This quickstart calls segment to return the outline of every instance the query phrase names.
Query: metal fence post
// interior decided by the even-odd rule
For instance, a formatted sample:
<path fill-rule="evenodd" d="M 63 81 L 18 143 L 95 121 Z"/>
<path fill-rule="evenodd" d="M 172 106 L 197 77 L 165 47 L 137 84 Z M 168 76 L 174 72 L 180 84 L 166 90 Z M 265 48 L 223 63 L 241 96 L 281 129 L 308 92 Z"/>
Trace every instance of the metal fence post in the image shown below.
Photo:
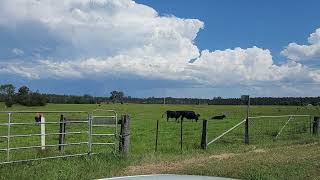
<path fill-rule="evenodd" d="M 208 122 L 207 120 L 203 120 L 202 134 L 201 139 L 201 147 L 202 149 L 206 149 L 207 147 L 207 130 Z"/>
<path fill-rule="evenodd" d="M 92 151 L 92 123 L 93 115 L 89 113 L 88 114 L 88 155 L 91 155 Z"/>
<path fill-rule="evenodd" d="M 155 148 L 155 152 L 157 152 L 158 144 L 158 140 L 159 126 L 159 120 L 157 120 L 156 131 L 156 137 Z"/>
<path fill-rule="evenodd" d="M 249 119 L 247 116 L 245 123 L 245 141 L 244 139 L 245 143 L 245 144 L 249 144 Z"/>
<path fill-rule="evenodd" d="M 248 95 L 242 95 L 241 98 L 242 102 L 243 100 L 247 106 L 246 118 L 245 125 L 245 135 L 244 140 L 245 144 L 249 144 L 249 115 L 250 111 L 249 113 L 250 107 L 250 96 Z"/>
<path fill-rule="evenodd" d="M 11 113 L 8 113 L 8 122 L 7 137 L 7 162 L 11 161 L 10 160 L 10 134 L 11 120 Z"/>
<path fill-rule="evenodd" d="M 183 144 L 183 121 L 181 118 L 180 129 L 180 146 L 182 152 Z"/>
<path fill-rule="evenodd" d="M 65 130 L 66 126 L 65 119 L 63 115 L 64 114 L 61 114 L 60 118 L 60 122 L 59 137 L 59 148 L 58 146 L 59 151 L 64 151 L 65 135 Z"/>
<path fill-rule="evenodd" d="M 114 142 L 115 142 L 114 145 L 114 153 L 118 152 L 117 151 L 117 146 L 116 142 L 117 142 L 119 137 L 118 132 L 118 114 L 117 113 L 113 114 L 115 115 L 115 127 Z"/>

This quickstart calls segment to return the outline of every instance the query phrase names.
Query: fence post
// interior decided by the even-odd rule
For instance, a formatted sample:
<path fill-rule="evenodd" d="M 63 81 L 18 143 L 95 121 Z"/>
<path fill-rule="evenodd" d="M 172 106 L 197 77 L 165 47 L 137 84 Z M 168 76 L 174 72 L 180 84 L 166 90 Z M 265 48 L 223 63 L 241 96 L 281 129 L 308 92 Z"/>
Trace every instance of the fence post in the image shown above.
<path fill-rule="evenodd" d="M 183 145 L 183 121 L 181 118 L 180 129 L 180 147 L 182 151 Z"/>
<path fill-rule="evenodd" d="M 247 116 L 245 123 L 245 140 L 244 138 L 245 144 L 249 144 L 249 119 Z"/>
<path fill-rule="evenodd" d="M 8 114 L 8 125 L 7 129 L 8 127 L 7 132 L 7 162 L 11 161 L 10 160 L 10 140 L 11 132 L 10 134 L 11 128 L 11 115 L 13 114 L 9 113 Z"/>
<path fill-rule="evenodd" d="M 46 144 L 45 140 L 46 142 L 45 138 L 46 140 L 45 125 L 45 118 L 43 114 L 40 116 L 40 122 L 41 122 L 40 126 L 41 130 L 41 150 L 45 150 L 46 148 Z"/>
<path fill-rule="evenodd" d="M 130 136 L 130 116 L 128 115 L 124 115 L 122 116 L 121 127 L 120 140 L 119 145 L 119 149 L 120 153 L 123 157 L 127 157 L 129 152 Z"/>
<path fill-rule="evenodd" d="M 313 134 L 315 135 L 319 135 L 320 129 L 320 117 L 314 117 L 313 128 Z"/>
<path fill-rule="evenodd" d="M 156 131 L 156 139 L 155 148 L 155 152 L 157 152 L 158 143 L 158 139 L 159 125 L 159 120 L 157 120 Z"/>
<path fill-rule="evenodd" d="M 245 144 L 249 144 L 249 118 L 250 102 L 250 96 L 248 95 L 243 95 L 242 94 L 241 99 L 247 106 L 246 120 L 245 125 L 245 135 L 244 140 Z"/>
<path fill-rule="evenodd" d="M 207 130 L 208 122 L 207 120 L 203 120 L 202 134 L 201 143 L 201 147 L 202 149 L 206 149 L 207 147 Z"/>
<path fill-rule="evenodd" d="M 59 151 L 64 151 L 65 137 L 65 129 L 66 125 L 64 116 L 62 115 L 64 114 L 61 114 L 60 118 L 60 122 L 59 137 L 59 148 L 58 146 Z"/>
<path fill-rule="evenodd" d="M 91 155 L 92 153 L 92 126 L 93 114 L 88 114 L 88 155 Z"/>

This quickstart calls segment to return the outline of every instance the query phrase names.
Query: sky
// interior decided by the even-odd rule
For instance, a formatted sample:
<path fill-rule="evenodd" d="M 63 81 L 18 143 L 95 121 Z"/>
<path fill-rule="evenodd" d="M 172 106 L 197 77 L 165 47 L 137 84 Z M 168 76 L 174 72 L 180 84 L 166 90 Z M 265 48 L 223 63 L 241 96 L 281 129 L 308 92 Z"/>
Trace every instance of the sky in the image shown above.
<path fill-rule="evenodd" d="M 17 86 L 27 85 L 30 89 L 48 93 L 103 96 L 108 95 L 111 90 L 121 90 L 127 95 L 139 97 L 163 96 L 211 98 L 216 96 L 229 97 L 238 97 L 242 94 L 249 94 L 253 96 L 319 96 L 320 84 L 320 16 L 318 12 L 320 1 L 314 0 L 303 1 L 275 0 L 264 1 L 234 0 L 187 0 L 70 0 L 61 1 L 47 0 L 1 0 L 0 5 L 0 84 L 11 83 Z"/>

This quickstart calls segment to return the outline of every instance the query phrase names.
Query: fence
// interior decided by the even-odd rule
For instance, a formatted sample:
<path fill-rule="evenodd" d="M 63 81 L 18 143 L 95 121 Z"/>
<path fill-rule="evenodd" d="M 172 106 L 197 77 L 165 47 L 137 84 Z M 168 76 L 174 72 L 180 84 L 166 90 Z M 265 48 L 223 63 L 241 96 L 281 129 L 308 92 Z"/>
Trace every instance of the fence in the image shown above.
<path fill-rule="evenodd" d="M 202 122 L 196 122 L 191 120 L 175 121 L 161 121 L 157 120 L 156 124 L 154 125 L 155 129 L 153 130 L 155 139 L 154 140 L 154 150 L 164 152 L 174 152 L 199 148 L 201 136 L 201 132 Z"/>
<path fill-rule="evenodd" d="M 249 117 L 249 135 L 250 143 L 263 143 L 267 141 L 273 141 L 282 139 L 283 140 L 293 139 L 306 136 L 312 134 L 312 117 L 309 115 L 284 115 L 280 116 L 265 116 Z"/>
<path fill-rule="evenodd" d="M 90 113 L 85 111 L 42 111 L 42 113 L 31 111 L 0 112 L 0 164 L 4 164 L 16 162 L 21 162 L 35 160 L 60 158 L 64 157 L 81 156 L 89 154 L 95 154 L 105 152 L 107 147 L 111 147 L 109 151 L 115 152 L 117 147 L 118 137 L 117 127 L 118 125 L 117 112 L 110 110 L 96 110 Z"/>
<path fill-rule="evenodd" d="M 221 121 L 217 121 L 212 123 L 210 122 L 206 130 L 202 130 L 205 132 L 205 136 L 209 136 L 210 140 L 207 144 L 207 146 L 213 144 L 231 144 L 231 143 L 236 145 L 242 143 L 251 144 L 255 144 L 273 142 L 277 140 L 287 140 L 308 137 L 312 134 L 312 130 L 315 129 L 313 124 L 317 125 L 320 123 L 313 123 L 312 116 L 308 115 L 284 115 L 280 116 L 264 116 L 250 117 L 237 122 L 235 121 L 230 123 L 230 125 L 226 122 Z M 205 141 L 207 137 L 203 137 L 203 141 Z M 202 147 L 206 149 L 206 146 Z"/>

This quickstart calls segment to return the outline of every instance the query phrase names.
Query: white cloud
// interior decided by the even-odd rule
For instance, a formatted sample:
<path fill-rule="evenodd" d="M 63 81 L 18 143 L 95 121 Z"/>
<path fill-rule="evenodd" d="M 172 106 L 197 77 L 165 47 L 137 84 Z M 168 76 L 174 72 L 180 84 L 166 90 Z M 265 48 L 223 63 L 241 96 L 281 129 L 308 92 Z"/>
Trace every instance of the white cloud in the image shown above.
<path fill-rule="evenodd" d="M 255 47 L 245 49 L 239 48 L 223 50 L 224 51 L 218 50 L 211 52 L 207 50 L 203 51 L 199 59 L 195 61 L 193 71 L 196 75 L 198 80 L 205 84 L 212 85 L 232 85 L 236 84 L 258 86 L 264 84 L 280 84 L 286 82 L 320 82 L 318 78 L 319 74 L 319 71 L 311 70 L 306 66 L 295 62 L 289 62 L 282 65 L 276 65 L 269 50 Z"/>
<path fill-rule="evenodd" d="M 184 19 L 173 17 L 169 17 L 159 16 L 155 10 L 147 6 L 135 3 L 130 0 L 69 0 L 65 1 L 45 0 L 41 1 L 35 0 L 5 0 L 1 2 L 0 11 L 0 24 L 8 28 L 15 28 L 28 29 L 31 25 L 44 36 L 39 44 L 35 44 L 30 41 L 30 46 L 34 49 L 42 48 L 43 43 L 53 47 L 46 47 L 51 49 L 48 56 L 61 59 L 74 59 L 98 57 L 108 57 L 126 53 L 141 47 L 148 46 L 163 57 L 174 53 L 187 53 L 181 56 L 191 58 L 197 57 L 198 53 L 197 47 L 193 45 L 193 41 L 199 31 L 203 26 L 203 22 L 196 19 Z M 188 48 L 191 47 L 190 51 L 180 48 Z M 26 33 L 33 34 L 35 30 Z"/>
<path fill-rule="evenodd" d="M 44 0 L 3 0 L 0 4 L 0 27 L 8 28 L 20 36 L 28 49 L 24 51 L 24 55 L 37 55 L 30 59 L 20 59 L 20 62 L 5 62 L 0 69 L 0 73 L 7 73 L 14 74 L 31 79 L 46 79 L 50 78 L 63 79 L 67 78 L 104 79 L 112 77 L 124 77 L 128 79 L 136 76 L 148 79 L 159 79 L 183 81 L 189 82 L 196 86 L 205 86 L 209 87 L 231 85 L 250 85 L 269 84 L 285 82 L 320 82 L 320 70 L 310 70 L 307 66 L 292 61 L 282 65 L 276 65 L 269 50 L 255 47 L 245 49 L 241 48 L 211 51 L 207 50 L 200 52 L 194 41 L 199 31 L 204 27 L 204 23 L 196 19 L 184 19 L 171 16 L 161 16 L 153 9 L 130 0 L 68 0 L 64 1 Z M 290 45 L 282 53 L 291 59 L 300 60 L 304 57 L 316 57 L 318 53 L 313 51 L 311 46 L 319 46 L 319 39 L 320 29 L 311 34 L 309 40 L 310 46 L 306 46 L 306 50 L 297 50 L 305 47 L 296 44 Z M 13 44 L 19 45 L 20 41 L 12 40 Z M 195 63 L 189 63 L 190 59 L 195 59 Z"/>
<path fill-rule="evenodd" d="M 291 62 L 281 65 L 274 64 L 270 51 L 268 50 L 255 47 L 245 49 L 239 48 L 223 50 L 218 50 L 211 52 L 207 50 L 202 51 L 200 56 L 192 63 L 177 61 L 171 62 L 161 56 L 152 56 L 153 51 L 145 47 L 145 49 L 129 52 L 125 55 L 119 55 L 105 59 L 100 59 L 92 58 L 74 61 L 54 62 L 47 60 L 40 60 L 36 66 L 32 65 L 16 64 L 15 69 L 11 67 L 10 70 L 14 73 L 22 75 L 29 78 L 84 78 L 101 79 L 120 76 L 129 79 L 132 77 L 137 76 L 147 79 L 162 79 L 184 81 L 192 82 L 194 85 L 211 87 L 215 86 L 238 85 L 247 85 L 258 86 L 264 84 L 281 84 L 281 82 L 289 83 L 314 82 L 320 82 L 320 70 L 312 70 L 305 66 L 299 63 Z M 145 52 L 143 56 L 140 52 Z"/>
<path fill-rule="evenodd" d="M 311 44 L 309 45 L 300 45 L 296 43 L 291 43 L 280 53 L 284 56 L 292 60 L 297 61 L 311 60 L 320 59 L 320 28 L 313 33 L 309 35 L 308 42 Z"/>

